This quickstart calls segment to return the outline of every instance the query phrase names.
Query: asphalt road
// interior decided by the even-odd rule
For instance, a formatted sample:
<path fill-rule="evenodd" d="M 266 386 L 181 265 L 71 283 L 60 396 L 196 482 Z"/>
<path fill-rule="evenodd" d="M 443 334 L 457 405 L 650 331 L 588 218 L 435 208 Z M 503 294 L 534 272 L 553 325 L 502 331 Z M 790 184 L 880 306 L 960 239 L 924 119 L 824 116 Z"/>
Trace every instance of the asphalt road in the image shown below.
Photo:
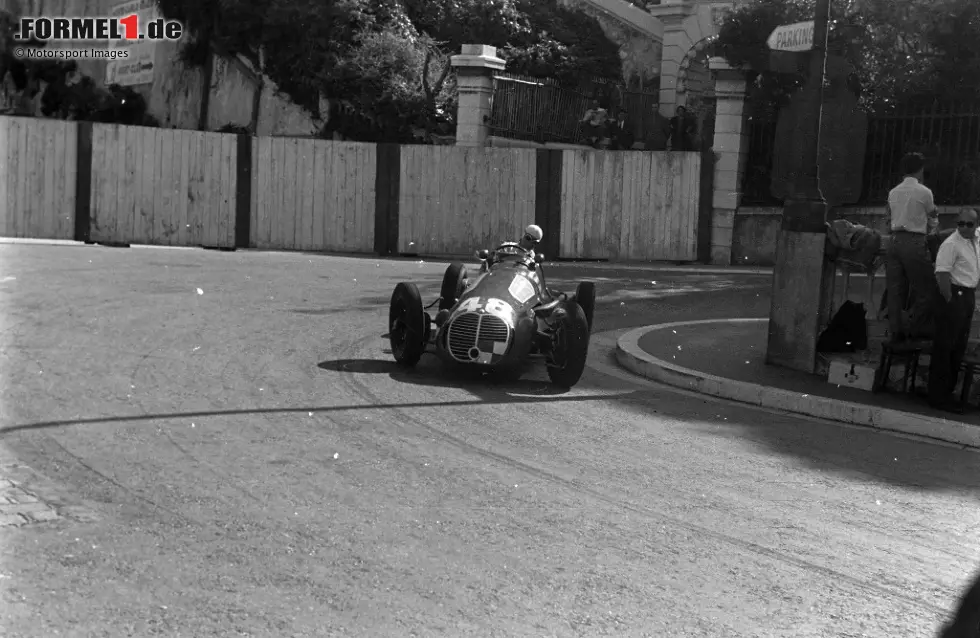
<path fill-rule="evenodd" d="M 59 520 L 0 529 L 0 633 L 4 636 L 706 636 L 930 636 L 978 564 L 980 466 L 974 453 L 712 401 L 634 379 L 611 363 L 612 332 L 660 320 L 767 314 L 769 280 L 763 277 L 555 268 L 551 286 L 569 288 L 586 273 L 601 275 L 592 365 L 579 387 L 561 395 L 537 373 L 518 383 L 491 387 L 447 378 L 431 360 L 410 373 L 395 369 L 383 338 L 389 293 L 399 280 L 416 280 L 432 299 L 445 264 L 288 254 L 0 245 L 0 300 L 3 312 L 0 446 L 31 478 L 22 487 L 62 508 Z"/>

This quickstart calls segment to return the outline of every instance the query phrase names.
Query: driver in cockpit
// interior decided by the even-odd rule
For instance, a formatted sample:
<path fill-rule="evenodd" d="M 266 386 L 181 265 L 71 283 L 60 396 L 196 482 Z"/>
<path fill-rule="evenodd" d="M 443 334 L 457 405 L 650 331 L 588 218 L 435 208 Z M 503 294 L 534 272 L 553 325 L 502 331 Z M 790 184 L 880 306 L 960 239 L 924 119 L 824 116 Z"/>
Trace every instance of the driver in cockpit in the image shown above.
<path fill-rule="evenodd" d="M 524 234 L 519 242 L 520 247 L 528 251 L 534 252 L 536 246 L 540 243 L 543 238 L 543 231 L 539 226 L 532 224 L 525 228 Z"/>

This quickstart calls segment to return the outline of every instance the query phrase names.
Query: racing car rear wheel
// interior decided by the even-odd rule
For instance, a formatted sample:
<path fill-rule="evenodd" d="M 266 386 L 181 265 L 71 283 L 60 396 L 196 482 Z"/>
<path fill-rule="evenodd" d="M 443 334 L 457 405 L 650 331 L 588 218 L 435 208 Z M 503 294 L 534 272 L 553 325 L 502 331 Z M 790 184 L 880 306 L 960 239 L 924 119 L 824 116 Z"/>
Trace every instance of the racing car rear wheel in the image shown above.
<path fill-rule="evenodd" d="M 592 282 L 580 282 L 577 287 L 575 296 L 575 300 L 581 307 L 587 319 L 590 333 L 593 327 L 595 300 L 596 296 L 595 289 L 595 284 Z"/>
<path fill-rule="evenodd" d="M 444 310 L 450 309 L 454 306 L 465 289 L 465 281 L 467 277 L 467 273 L 465 265 L 458 262 L 453 262 L 446 270 L 441 287 L 439 309 Z"/>
<path fill-rule="evenodd" d="M 425 313 L 420 293 L 417 286 L 411 283 L 399 283 L 395 288 L 390 302 L 389 319 L 389 336 L 392 353 L 398 364 L 407 367 L 412 367 L 417 364 L 425 350 L 429 327 L 429 320 Z"/>
<path fill-rule="evenodd" d="M 558 322 L 554 330 L 552 354 L 547 369 L 549 377 L 553 383 L 561 387 L 570 388 L 577 384 L 584 372 L 588 353 L 590 334 L 588 321 L 581 306 L 573 302 L 565 306 L 567 312 Z"/>

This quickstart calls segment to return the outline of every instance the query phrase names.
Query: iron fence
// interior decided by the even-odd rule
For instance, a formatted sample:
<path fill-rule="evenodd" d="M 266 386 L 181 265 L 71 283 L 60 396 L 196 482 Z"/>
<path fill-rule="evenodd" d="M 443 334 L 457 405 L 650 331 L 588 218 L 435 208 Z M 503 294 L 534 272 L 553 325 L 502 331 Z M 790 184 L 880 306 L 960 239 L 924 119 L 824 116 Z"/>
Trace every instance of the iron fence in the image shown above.
<path fill-rule="evenodd" d="M 557 80 L 533 78 L 511 74 L 498 74 L 494 79 L 489 127 L 492 135 L 541 143 L 557 143 L 580 144 L 585 142 L 585 132 L 579 124 L 594 99 L 609 101 L 618 109 L 626 109 L 627 121 L 637 140 L 642 140 L 651 135 L 657 123 L 656 115 L 659 102 L 659 92 L 654 90 L 637 90 L 600 78 L 595 78 L 583 86 L 573 87 L 562 86 Z"/>
<path fill-rule="evenodd" d="M 868 134 L 865 155 L 862 193 L 858 204 L 872 206 L 885 204 L 889 190 L 895 186 L 901 178 L 899 166 L 901 158 L 906 152 L 922 152 L 927 159 L 925 182 L 933 191 L 938 205 L 980 204 L 980 104 L 952 103 L 917 106 L 876 113 L 869 117 Z M 772 118 L 750 118 L 748 125 L 749 146 L 743 185 L 743 202 L 747 205 L 778 205 L 782 203 L 771 196 L 769 189 L 776 123 Z"/>

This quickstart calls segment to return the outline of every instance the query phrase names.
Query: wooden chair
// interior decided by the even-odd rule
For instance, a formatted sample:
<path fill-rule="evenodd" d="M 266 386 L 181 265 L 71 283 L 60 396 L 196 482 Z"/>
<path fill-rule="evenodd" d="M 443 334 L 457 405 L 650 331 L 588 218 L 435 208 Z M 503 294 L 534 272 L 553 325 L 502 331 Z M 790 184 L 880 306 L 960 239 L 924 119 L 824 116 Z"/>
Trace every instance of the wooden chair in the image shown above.
<path fill-rule="evenodd" d="M 900 362 L 905 366 L 902 384 L 902 392 L 914 394 L 919 363 L 921 355 L 931 353 L 932 345 L 932 340 L 911 340 L 892 344 L 886 341 L 882 343 L 882 352 L 872 391 L 877 392 L 887 391 L 891 369 L 895 363 Z"/>

